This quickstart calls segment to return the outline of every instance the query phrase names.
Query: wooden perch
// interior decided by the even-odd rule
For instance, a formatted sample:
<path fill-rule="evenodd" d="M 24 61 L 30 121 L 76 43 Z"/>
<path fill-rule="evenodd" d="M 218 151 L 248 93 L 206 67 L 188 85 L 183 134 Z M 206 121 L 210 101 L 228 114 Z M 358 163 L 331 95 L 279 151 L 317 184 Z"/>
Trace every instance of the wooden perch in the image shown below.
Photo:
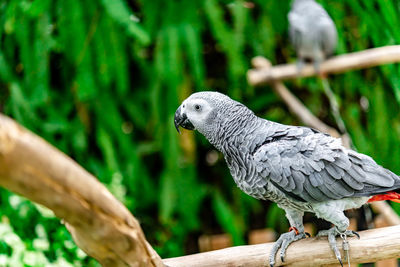
<path fill-rule="evenodd" d="M 272 247 L 273 243 L 267 243 L 267 244 L 240 246 L 175 258 L 165 259 L 164 262 L 168 267 L 184 267 L 188 266 L 195 267 L 208 267 L 215 266 L 224 267 L 243 266 L 252 267 L 267 266 L 269 253 Z M 358 263 L 375 262 L 379 260 L 400 257 L 400 226 L 392 226 L 359 232 L 361 239 L 349 238 L 350 250 L 350 262 L 353 264 Z M 285 266 L 318 266 L 338 263 L 328 244 L 327 238 L 320 237 L 318 238 L 309 238 L 292 243 L 287 250 L 285 261 Z M 281 266 L 283 265 L 278 256 L 276 258 L 276 266 Z M 338 246 L 342 253 L 341 245 L 342 243 L 340 238 L 337 239 Z"/>
<path fill-rule="evenodd" d="M 86 171 L 71 159 L 35 135 L 0 113 L 0 185 L 33 201 L 41 204 L 52 210 L 58 217 L 63 219 L 77 244 L 81 248 L 89 255 L 95 258 L 104 266 L 164 266 L 160 258 L 147 242 L 138 222 L 126 208 L 92 175 Z"/>
<path fill-rule="evenodd" d="M 400 45 L 394 45 L 390 46 L 387 46 L 376 48 L 335 56 L 323 62 L 320 67 L 321 74 L 333 74 L 342 73 L 351 70 L 355 70 L 364 68 L 373 67 L 380 65 L 400 62 Z M 260 68 L 250 69 L 247 74 L 249 84 L 255 86 L 267 84 L 272 81 L 314 76 L 317 74 L 312 64 L 306 64 L 302 70 L 301 74 L 298 74 L 296 64 L 285 64 L 267 68 Z"/>

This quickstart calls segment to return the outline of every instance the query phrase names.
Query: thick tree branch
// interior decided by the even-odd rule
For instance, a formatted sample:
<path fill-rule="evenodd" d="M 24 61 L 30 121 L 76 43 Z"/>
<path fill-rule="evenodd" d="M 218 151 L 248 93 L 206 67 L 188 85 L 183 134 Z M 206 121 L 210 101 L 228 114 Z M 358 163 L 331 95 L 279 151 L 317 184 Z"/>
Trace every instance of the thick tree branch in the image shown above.
<path fill-rule="evenodd" d="M 33 201 L 41 204 L 52 210 L 58 217 L 63 219 L 77 244 L 87 253 L 96 259 L 104 266 L 163 266 L 161 259 L 147 242 L 138 222 L 126 208 L 93 176 L 68 157 L 37 136 L 20 126 L 12 120 L 0 114 L 0 185 Z"/>
<path fill-rule="evenodd" d="M 163 262 L 170 267 L 184 267 L 188 266 L 195 267 L 206 267 L 217 266 L 222 267 L 245 266 L 250 267 L 267 266 L 269 253 L 272 247 L 273 243 L 243 246 L 234 247 L 203 253 L 174 258 L 166 259 Z M 400 257 L 400 225 L 370 230 L 360 232 L 361 239 L 353 238 L 349 238 L 350 250 L 350 262 L 353 264 L 358 263 L 375 262 L 379 260 Z M 327 238 L 309 238 L 295 242 L 288 247 L 285 260 L 285 266 L 317 266 L 333 264 L 338 264 L 336 259 L 328 244 Z M 278 255 L 276 261 L 276 266 L 283 266 Z M 342 242 L 339 237 L 337 240 L 340 250 Z"/>
<path fill-rule="evenodd" d="M 335 56 L 323 62 L 320 67 L 321 74 L 334 74 L 346 72 L 350 70 L 354 70 L 372 67 L 385 64 L 400 62 L 400 45 L 395 45 L 391 46 L 388 46 L 376 48 Z M 266 84 L 272 81 L 314 76 L 317 75 L 312 64 L 306 64 L 302 70 L 301 74 L 299 74 L 295 64 L 282 64 L 284 65 L 279 65 L 269 68 L 255 68 L 248 71 L 247 76 L 249 84 L 256 86 Z"/>

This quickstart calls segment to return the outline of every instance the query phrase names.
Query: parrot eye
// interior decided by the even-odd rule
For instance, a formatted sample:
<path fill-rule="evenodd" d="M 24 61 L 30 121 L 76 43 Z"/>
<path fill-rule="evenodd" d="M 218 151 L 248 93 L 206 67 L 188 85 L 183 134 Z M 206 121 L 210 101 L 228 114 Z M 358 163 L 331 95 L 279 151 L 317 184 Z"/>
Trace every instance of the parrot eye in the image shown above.
<path fill-rule="evenodd" d="M 201 106 L 197 104 L 194 106 L 194 107 L 196 111 L 200 111 L 201 110 Z"/>

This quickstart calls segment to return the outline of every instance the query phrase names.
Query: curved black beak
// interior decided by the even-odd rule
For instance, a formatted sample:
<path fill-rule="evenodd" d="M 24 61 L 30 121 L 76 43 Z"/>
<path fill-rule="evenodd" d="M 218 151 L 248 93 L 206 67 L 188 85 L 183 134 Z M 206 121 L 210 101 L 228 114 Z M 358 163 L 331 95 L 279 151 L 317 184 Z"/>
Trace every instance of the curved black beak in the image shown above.
<path fill-rule="evenodd" d="M 185 113 L 182 113 L 181 107 L 180 105 L 175 113 L 174 120 L 174 122 L 175 126 L 178 132 L 179 133 L 180 133 L 179 126 L 189 130 L 194 130 L 195 127 L 193 125 L 188 119 Z"/>

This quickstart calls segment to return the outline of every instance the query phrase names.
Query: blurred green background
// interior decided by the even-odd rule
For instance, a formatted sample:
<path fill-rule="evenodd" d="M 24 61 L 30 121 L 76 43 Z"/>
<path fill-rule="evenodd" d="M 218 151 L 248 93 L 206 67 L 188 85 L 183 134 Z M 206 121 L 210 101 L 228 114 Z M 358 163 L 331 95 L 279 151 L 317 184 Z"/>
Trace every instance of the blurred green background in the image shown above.
<path fill-rule="evenodd" d="M 0 0 L 0 110 L 63 151 L 96 176 L 125 204 L 140 221 L 148 240 L 163 258 L 198 252 L 197 239 L 201 234 L 230 233 L 235 245 L 246 243 L 246 235 L 250 229 L 273 227 L 277 231 L 286 231 L 287 224 L 283 214 L 275 205 L 253 199 L 237 189 L 220 154 L 199 134 L 184 130 L 182 135 L 177 134 L 173 124 L 173 115 L 180 102 L 194 91 L 217 90 L 243 102 L 262 117 L 286 124 L 300 124 L 269 86 L 254 88 L 247 85 L 246 74 L 253 56 L 264 55 L 275 64 L 295 61 L 295 53 L 288 41 L 287 18 L 290 2 L 268 0 L 240 1 L 194 0 L 190 1 L 68 0 Z M 400 174 L 400 65 L 394 64 L 329 77 L 333 91 L 337 94 L 343 118 L 358 151 L 371 155 L 382 165 Z M 1 188 L 0 193 L 0 265 L 51 266 L 98 266 L 96 262 L 76 247 L 66 229 L 51 212 Z M 337 50 L 339 54 L 375 47 L 400 43 L 400 6 L 398 0 L 344 1 L 321 1 L 338 28 L 339 42 Z M 319 79 L 307 78 L 285 83 L 314 114 L 332 126 L 336 127 Z"/>

